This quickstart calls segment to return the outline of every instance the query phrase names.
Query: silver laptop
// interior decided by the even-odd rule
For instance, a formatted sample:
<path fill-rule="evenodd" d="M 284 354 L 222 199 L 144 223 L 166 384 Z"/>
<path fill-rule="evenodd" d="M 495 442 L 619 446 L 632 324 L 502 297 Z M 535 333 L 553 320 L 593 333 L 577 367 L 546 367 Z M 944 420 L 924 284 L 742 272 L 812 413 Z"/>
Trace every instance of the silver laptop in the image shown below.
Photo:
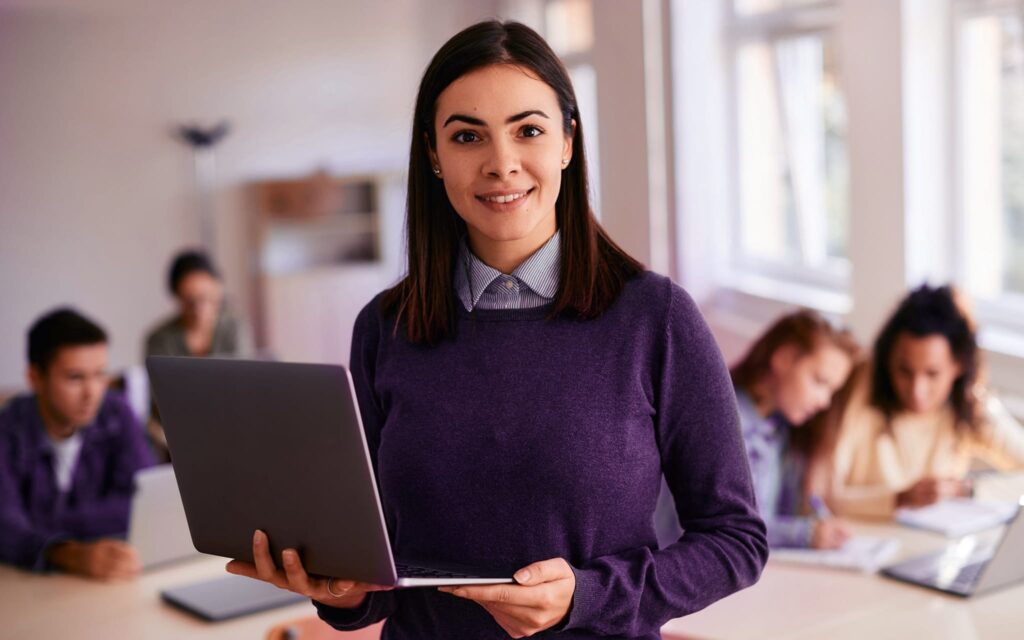
<path fill-rule="evenodd" d="M 509 570 L 420 563 L 414 558 L 394 560 L 350 373 L 343 366 L 200 358 L 149 357 L 147 366 L 171 453 L 194 547 L 204 553 L 252 561 L 252 533 L 259 528 L 267 533 L 275 563 L 284 548 L 297 548 L 309 573 L 401 587 L 512 582 Z"/>
<path fill-rule="evenodd" d="M 225 575 L 212 579 L 162 590 L 161 597 L 163 601 L 207 621 L 220 621 L 302 602 L 308 603 L 308 598 L 293 592 L 280 589 L 269 583 L 257 581 L 235 575 Z"/>
<path fill-rule="evenodd" d="M 945 550 L 911 559 L 883 569 L 880 573 L 888 577 L 964 597 L 983 594 L 1024 581 L 1024 503 L 1024 496 L 1020 501 L 1021 506 L 994 546 L 980 543 L 978 536 L 969 535 L 947 546 Z"/>
<path fill-rule="evenodd" d="M 141 470 L 135 474 L 135 492 L 132 502 L 128 541 L 137 551 L 144 569 L 183 559 L 197 557 L 198 553 L 192 543 L 183 506 L 171 464 L 165 464 Z"/>

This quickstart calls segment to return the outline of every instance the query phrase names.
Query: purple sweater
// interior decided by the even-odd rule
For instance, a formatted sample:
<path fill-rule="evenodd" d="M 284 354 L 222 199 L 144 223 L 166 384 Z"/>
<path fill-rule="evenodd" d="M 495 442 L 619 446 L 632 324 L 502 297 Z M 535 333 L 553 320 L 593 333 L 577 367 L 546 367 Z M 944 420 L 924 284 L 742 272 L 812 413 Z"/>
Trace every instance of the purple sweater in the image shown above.
<path fill-rule="evenodd" d="M 694 612 L 756 581 L 768 556 L 764 527 L 756 511 L 731 382 L 717 346 L 691 298 L 666 278 L 648 272 L 629 282 L 616 302 L 598 320 L 544 319 L 549 308 L 460 311 L 456 338 L 433 347 L 411 346 L 378 311 L 379 298 L 363 309 L 355 324 L 351 366 L 395 554 L 398 559 L 458 563 L 512 572 L 534 561 L 562 556 L 572 565 L 577 582 L 569 617 L 552 633 L 565 638 L 619 637 L 656 639 L 665 621 Z M 359 628 L 386 617 L 385 639 L 508 637 L 481 606 L 426 587 L 371 594 L 360 608 L 349 610 L 317 605 L 321 617 L 339 629 Z M 673 492 L 684 536 L 659 550 L 652 520 L 663 472 Z"/>
<path fill-rule="evenodd" d="M 72 486 L 66 495 L 59 491 L 53 469 L 53 453 L 43 425 L 34 395 L 23 395 L 12 400 L 0 414 L 0 561 L 28 568 L 45 569 L 44 552 L 50 544 L 67 539 L 81 540 L 109 536 L 122 536 L 127 532 L 134 472 L 154 464 L 141 427 L 125 401 L 116 392 L 108 392 L 93 423 L 81 429 L 82 445 L 72 475 Z"/>

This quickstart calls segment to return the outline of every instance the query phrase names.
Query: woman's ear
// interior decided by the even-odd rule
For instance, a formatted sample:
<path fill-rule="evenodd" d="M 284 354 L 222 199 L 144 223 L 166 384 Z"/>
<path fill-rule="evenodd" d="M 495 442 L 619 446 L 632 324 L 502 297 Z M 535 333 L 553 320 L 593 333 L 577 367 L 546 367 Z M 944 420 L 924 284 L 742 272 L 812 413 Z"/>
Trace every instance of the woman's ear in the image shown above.
<path fill-rule="evenodd" d="M 562 166 L 567 167 L 572 158 L 573 152 L 573 143 L 576 127 L 576 121 L 571 119 L 570 129 L 566 133 L 563 144 L 562 162 Z"/>
<path fill-rule="evenodd" d="M 427 133 L 423 133 L 423 137 L 424 147 L 433 172 L 436 176 L 440 177 L 440 166 L 438 157 L 435 149 L 431 147 L 429 137 Z"/>
<path fill-rule="evenodd" d="M 795 345 L 791 343 L 789 344 L 784 344 L 775 349 L 770 358 L 770 368 L 773 375 L 778 376 L 782 376 L 788 373 L 791 369 L 800 355 Z"/>

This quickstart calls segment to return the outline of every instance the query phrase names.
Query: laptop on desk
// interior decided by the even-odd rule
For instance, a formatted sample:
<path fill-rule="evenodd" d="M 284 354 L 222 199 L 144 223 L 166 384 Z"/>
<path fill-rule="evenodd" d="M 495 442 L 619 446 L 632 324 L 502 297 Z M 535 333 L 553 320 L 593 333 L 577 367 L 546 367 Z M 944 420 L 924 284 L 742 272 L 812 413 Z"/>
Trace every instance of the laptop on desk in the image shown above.
<path fill-rule="evenodd" d="M 132 502 L 128 541 L 138 552 L 143 568 L 147 572 L 160 569 L 174 562 L 201 557 L 192 542 L 173 468 L 169 463 L 140 470 L 135 476 L 135 491 Z M 161 597 L 165 602 L 208 621 L 219 621 L 307 600 L 303 596 L 278 589 L 272 585 L 232 575 L 227 575 L 200 582 L 175 586 L 161 591 Z"/>
<path fill-rule="evenodd" d="M 964 597 L 983 594 L 1024 581 L 1024 496 L 1018 511 L 1006 526 L 1001 538 L 993 545 L 979 544 L 977 536 L 970 535 L 948 545 L 945 550 L 911 559 L 885 568 L 880 572 L 887 577 Z"/>
<path fill-rule="evenodd" d="M 149 357 L 147 366 L 170 449 L 192 539 L 198 551 L 252 562 L 252 534 L 257 528 L 267 532 L 276 562 L 284 548 L 297 548 L 308 573 L 402 587 L 513 582 L 507 573 L 452 566 L 406 567 L 394 561 L 350 373 L 343 366 L 200 358 Z"/>
<path fill-rule="evenodd" d="M 198 553 L 192 543 L 183 506 L 171 465 L 165 464 L 141 470 L 135 474 L 135 491 L 132 501 L 128 541 L 137 551 L 144 570 L 183 559 L 198 557 Z"/>

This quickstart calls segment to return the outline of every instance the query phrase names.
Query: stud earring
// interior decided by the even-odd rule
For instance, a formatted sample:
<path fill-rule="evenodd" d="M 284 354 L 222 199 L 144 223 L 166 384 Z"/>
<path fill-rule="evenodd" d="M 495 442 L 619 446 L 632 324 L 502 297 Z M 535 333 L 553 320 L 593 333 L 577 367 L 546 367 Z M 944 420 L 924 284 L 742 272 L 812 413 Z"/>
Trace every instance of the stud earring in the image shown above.
<path fill-rule="evenodd" d="M 441 171 L 439 167 L 435 166 L 434 168 L 433 166 L 433 172 L 436 176 L 440 177 L 441 173 Z"/>

